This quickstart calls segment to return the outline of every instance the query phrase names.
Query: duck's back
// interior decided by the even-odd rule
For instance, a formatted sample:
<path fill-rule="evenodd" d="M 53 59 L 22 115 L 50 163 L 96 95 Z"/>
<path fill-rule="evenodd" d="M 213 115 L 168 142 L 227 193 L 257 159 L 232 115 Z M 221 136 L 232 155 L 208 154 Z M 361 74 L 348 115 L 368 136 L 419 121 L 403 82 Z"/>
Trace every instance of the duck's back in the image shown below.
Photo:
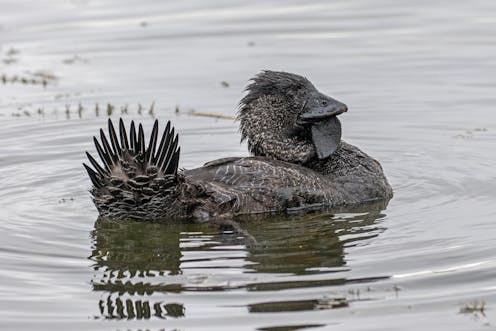
<path fill-rule="evenodd" d="M 185 181 L 202 188 L 203 198 L 195 213 L 196 217 L 205 219 L 222 215 L 239 215 L 267 213 L 284 211 L 291 212 L 305 211 L 309 209 L 320 209 L 333 202 L 333 204 L 339 203 L 341 196 L 338 188 L 326 177 L 306 167 L 281 161 L 268 159 L 263 157 L 247 157 L 243 158 L 229 158 L 212 161 L 199 168 L 184 171 Z"/>

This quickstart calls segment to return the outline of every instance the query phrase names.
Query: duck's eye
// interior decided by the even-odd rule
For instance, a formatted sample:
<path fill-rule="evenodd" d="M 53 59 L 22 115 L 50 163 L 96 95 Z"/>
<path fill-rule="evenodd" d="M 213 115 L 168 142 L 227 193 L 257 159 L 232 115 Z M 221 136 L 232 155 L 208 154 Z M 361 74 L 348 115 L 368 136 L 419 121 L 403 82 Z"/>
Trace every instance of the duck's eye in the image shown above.
<path fill-rule="evenodd" d="M 328 105 L 328 101 L 326 100 L 322 100 L 321 102 L 321 106 L 326 107 Z"/>

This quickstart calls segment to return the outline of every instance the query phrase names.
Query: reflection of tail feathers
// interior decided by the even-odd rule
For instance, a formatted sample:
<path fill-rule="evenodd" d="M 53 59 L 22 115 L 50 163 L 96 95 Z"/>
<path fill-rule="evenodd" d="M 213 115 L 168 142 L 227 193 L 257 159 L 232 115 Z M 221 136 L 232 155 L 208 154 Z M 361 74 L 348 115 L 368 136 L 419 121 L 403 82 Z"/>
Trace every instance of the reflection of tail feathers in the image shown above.
<path fill-rule="evenodd" d="M 185 309 L 183 305 L 178 303 L 172 303 L 164 304 L 161 302 L 153 302 L 138 300 L 134 300 L 130 298 L 126 299 L 118 297 L 114 298 L 110 295 L 109 295 L 106 300 L 99 300 L 99 309 L 102 317 L 108 319 L 135 319 L 140 320 L 154 318 L 152 317 L 163 319 L 170 317 L 177 318 L 184 317 Z"/>
<path fill-rule="evenodd" d="M 177 175 L 180 152 L 178 145 L 178 137 L 169 121 L 159 142 L 158 137 L 158 121 L 155 121 L 148 145 L 146 147 L 143 127 L 139 123 L 137 131 L 134 121 L 131 122 L 129 136 L 121 118 L 119 122 L 119 133 L 118 135 L 110 118 L 108 122 L 109 140 L 101 129 L 100 132 L 100 141 L 94 136 L 94 142 L 101 164 L 87 152 L 85 152 L 92 167 L 83 163 L 94 186 L 92 193 L 95 199 L 95 203 L 102 214 L 109 216 L 118 216 L 113 214 L 131 211 L 133 207 L 150 201 L 152 197 L 166 196 L 174 191 L 177 184 Z"/>

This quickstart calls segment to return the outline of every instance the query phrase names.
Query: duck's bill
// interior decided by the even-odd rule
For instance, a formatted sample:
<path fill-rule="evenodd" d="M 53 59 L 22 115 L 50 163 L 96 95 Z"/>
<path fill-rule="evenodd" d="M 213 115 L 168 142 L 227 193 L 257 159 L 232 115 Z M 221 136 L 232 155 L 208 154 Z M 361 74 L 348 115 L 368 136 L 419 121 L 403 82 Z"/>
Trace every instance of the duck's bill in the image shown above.
<path fill-rule="evenodd" d="M 324 159 L 330 157 L 338 148 L 340 144 L 341 138 L 341 123 L 335 115 L 331 117 L 326 119 L 312 124 L 311 128 L 312 140 L 316 149 L 317 154 L 320 159 Z"/>
<path fill-rule="evenodd" d="M 334 117 L 343 113 L 347 111 L 348 109 L 346 105 L 336 100 L 331 100 L 326 106 L 318 105 L 313 106 L 309 107 L 308 111 L 305 112 L 299 116 L 299 121 L 303 123 L 311 123 L 321 121 L 328 118 Z"/>

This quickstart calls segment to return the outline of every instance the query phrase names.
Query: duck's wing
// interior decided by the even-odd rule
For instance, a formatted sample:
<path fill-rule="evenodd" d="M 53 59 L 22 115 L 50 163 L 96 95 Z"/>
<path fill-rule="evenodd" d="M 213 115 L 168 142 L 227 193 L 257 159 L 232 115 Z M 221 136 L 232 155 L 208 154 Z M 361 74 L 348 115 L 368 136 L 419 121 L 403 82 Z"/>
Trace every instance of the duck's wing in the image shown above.
<path fill-rule="evenodd" d="M 230 186 L 240 188 L 251 188 L 270 187 L 274 188 L 291 187 L 308 187 L 308 189 L 315 189 L 322 186 L 322 183 L 325 178 L 311 169 L 298 165 L 262 157 L 231 157 L 215 160 L 207 163 L 202 167 L 185 171 L 185 175 L 197 182 L 214 182 L 220 185 Z"/>
<path fill-rule="evenodd" d="M 246 158 L 233 158 L 216 160 L 208 163 L 203 167 L 186 171 L 185 176 L 189 182 L 202 186 L 208 196 L 211 203 L 216 204 L 211 208 L 224 210 L 228 209 L 235 214 L 249 214 L 285 210 L 296 207 L 317 202 L 321 203 L 329 199 L 329 191 L 324 177 L 312 170 L 299 165 L 269 159 L 261 157 L 248 157 Z"/>

